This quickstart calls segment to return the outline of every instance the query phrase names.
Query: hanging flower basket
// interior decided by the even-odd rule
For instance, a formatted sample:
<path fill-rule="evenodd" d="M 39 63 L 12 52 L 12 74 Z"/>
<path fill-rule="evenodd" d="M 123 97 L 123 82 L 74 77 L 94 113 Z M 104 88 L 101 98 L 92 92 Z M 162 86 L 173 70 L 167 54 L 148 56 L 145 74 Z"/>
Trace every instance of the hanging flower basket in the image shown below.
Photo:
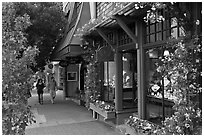
<path fill-rule="evenodd" d="M 100 115 L 105 118 L 103 119 L 105 120 L 115 118 L 115 110 L 111 110 L 110 108 L 112 107 L 108 104 L 104 105 L 106 104 L 101 104 L 105 106 L 103 107 L 102 107 L 97 103 L 90 103 L 90 108 L 93 112 L 93 114 L 94 116 L 96 112 L 97 114 L 95 115 Z M 97 118 L 99 117 L 97 116 L 96 116 Z"/>

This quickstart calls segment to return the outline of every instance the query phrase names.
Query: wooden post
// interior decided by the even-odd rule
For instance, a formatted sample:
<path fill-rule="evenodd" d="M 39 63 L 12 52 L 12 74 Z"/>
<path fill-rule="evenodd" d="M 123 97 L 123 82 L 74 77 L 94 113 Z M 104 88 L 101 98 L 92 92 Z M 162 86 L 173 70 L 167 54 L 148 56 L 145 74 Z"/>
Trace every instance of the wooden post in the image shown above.
<path fill-rule="evenodd" d="M 116 72 L 115 87 L 115 105 L 116 113 L 117 113 L 123 109 L 122 106 L 122 96 L 123 76 L 122 77 L 123 72 L 122 57 L 122 53 L 119 52 L 117 48 L 116 50 L 115 58 L 116 64 Z"/>
<path fill-rule="evenodd" d="M 139 118 L 144 119 L 146 119 L 146 92 L 144 86 L 144 72 L 145 74 L 144 67 L 144 50 L 142 46 L 143 44 L 143 28 L 142 23 L 139 19 L 136 23 L 136 36 L 138 36 L 138 45 L 135 46 L 138 47 L 137 54 L 137 71 L 138 75 L 137 73 L 138 79 L 137 77 L 138 81 L 138 114 Z"/>

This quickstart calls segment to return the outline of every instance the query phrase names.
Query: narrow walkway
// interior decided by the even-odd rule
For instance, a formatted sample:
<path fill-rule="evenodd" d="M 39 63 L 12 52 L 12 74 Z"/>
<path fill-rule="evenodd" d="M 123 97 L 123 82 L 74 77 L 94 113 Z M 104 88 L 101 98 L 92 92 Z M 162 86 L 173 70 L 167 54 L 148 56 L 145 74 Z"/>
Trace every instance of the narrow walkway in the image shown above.
<path fill-rule="evenodd" d="M 56 103 L 55 104 L 51 104 L 51 102 L 49 98 L 49 94 L 47 93 L 44 94 L 44 103 L 43 105 L 39 105 L 37 99 L 37 94 L 32 92 L 32 96 L 29 100 L 29 104 L 32 106 L 32 110 L 36 118 L 37 122 L 33 124 L 28 126 L 26 129 L 26 135 L 121 135 L 121 134 L 118 130 L 111 126 L 103 122 L 96 120 L 92 119 L 91 112 L 86 109 L 85 107 L 81 106 L 78 105 L 71 101 L 64 101 L 63 99 L 63 95 L 62 91 L 57 91 Z"/>

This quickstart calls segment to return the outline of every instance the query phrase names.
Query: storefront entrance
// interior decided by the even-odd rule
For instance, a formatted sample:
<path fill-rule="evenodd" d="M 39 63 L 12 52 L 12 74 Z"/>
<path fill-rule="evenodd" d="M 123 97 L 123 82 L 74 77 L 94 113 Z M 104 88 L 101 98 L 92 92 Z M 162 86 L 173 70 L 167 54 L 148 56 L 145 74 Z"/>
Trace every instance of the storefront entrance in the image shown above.
<path fill-rule="evenodd" d="M 132 50 L 133 51 L 126 51 L 122 53 L 123 71 L 123 109 L 132 108 L 136 108 L 137 106 L 137 56 L 136 51 Z"/>

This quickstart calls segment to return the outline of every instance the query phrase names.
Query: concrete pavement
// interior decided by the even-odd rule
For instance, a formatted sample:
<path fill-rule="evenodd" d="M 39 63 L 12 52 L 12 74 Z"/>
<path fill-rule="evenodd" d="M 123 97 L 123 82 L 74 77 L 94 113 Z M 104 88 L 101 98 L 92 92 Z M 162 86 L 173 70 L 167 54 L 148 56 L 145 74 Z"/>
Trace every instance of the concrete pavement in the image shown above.
<path fill-rule="evenodd" d="M 62 91 L 57 91 L 56 103 L 55 104 L 51 104 L 51 103 L 48 92 L 44 94 L 44 104 L 42 105 L 38 104 L 38 98 L 36 93 L 35 90 L 32 94 L 32 96 L 29 100 L 29 104 L 32 106 L 32 110 L 36 118 L 37 122 L 33 124 L 28 126 L 25 133 L 27 135 L 121 135 L 121 133 L 114 127 L 105 123 L 101 121 L 95 120 L 92 117 L 92 113 L 85 108 L 85 107 L 77 105 L 77 104 L 69 100 L 63 100 L 63 95 Z"/>

